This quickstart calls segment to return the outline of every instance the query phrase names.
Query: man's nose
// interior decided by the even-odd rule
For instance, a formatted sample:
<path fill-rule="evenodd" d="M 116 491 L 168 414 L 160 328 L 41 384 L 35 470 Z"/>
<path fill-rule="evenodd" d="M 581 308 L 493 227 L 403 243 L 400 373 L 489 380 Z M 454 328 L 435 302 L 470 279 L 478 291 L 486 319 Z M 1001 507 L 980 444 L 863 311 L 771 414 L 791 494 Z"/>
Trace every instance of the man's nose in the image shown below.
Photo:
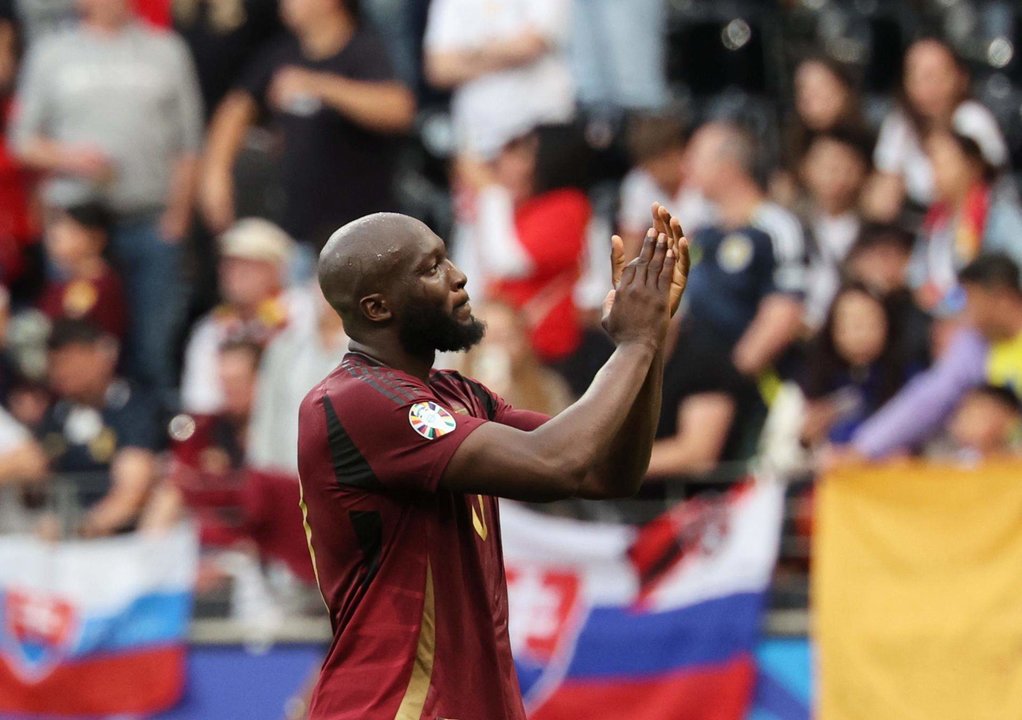
<path fill-rule="evenodd" d="M 467 283 L 467 277 L 452 261 L 451 266 L 451 271 L 450 275 L 454 288 L 457 290 L 464 288 Z"/>

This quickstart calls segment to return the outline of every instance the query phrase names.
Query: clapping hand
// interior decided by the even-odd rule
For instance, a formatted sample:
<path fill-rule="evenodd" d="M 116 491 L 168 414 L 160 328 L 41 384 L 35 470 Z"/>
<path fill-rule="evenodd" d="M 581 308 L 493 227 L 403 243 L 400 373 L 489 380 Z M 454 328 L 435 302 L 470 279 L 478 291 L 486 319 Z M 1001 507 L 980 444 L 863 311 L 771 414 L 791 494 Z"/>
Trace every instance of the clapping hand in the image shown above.
<path fill-rule="evenodd" d="M 668 306 L 671 318 L 675 315 L 686 287 L 690 264 L 689 245 L 679 221 L 659 202 L 654 202 L 652 208 L 652 226 L 647 232 L 647 237 L 654 240 L 661 234 L 665 235 L 668 248 L 672 250 L 675 259 L 671 281 L 669 300 Z M 612 290 L 608 293 L 603 306 L 603 317 L 608 318 L 626 265 L 623 239 L 615 234 L 611 240 Z"/>

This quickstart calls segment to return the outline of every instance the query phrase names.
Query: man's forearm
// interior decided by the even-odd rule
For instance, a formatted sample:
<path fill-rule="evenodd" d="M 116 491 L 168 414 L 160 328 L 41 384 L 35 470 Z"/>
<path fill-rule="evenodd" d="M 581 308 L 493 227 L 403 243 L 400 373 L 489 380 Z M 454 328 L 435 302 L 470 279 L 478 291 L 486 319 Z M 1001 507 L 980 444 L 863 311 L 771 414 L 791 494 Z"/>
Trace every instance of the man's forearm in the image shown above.
<path fill-rule="evenodd" d="M 253 98 L 244 92 L 232 91 L 221 103 L 211 121 L 203 161 L 204 171 L 216 173 L 231 173 L 235 160 L 240 151 L 249 128 L 257 116 L 258 109 Z"/>
<path fill-rule="evenodd" d="M 427 78 L 431 85 L 443 89 L 451 89 L 484 75 L 526 64 L 539 58 L 549 49 L 549 43 L 541 34 L 534 32 L 526 32 L 519 36 L 506 40 L 491 42 L 484 46 L 472 49 L 429 52 L 426 57 L 426 70 Z"/>
<path fill-rule="evenodd" d="M 748 375 L 755 375 L 764 370 L 797 337 L 802 315 L 802 304 L 795 299 L 781 295 L 775 295 L 764 298 L 754 319 L 735 347 L 734 361 L 739 370 Z"/>
<path fill-rule="evenodd" d="M 166 205 L 168 211 L 181 219 L 186 226 L 192 212 L 198 180 L 199 163 L 198 156 L 194 153 L 185 153 L 174 164 Z"/>
<path fill-rule="evenodd" d="M 404 132 L 411 126 L 415 115 L 415 101 L 410 91 L 398 82 L 363 82 L 323 73 L 316 80 L 316 92 L 323 102 L 363 127 L 379 132 Z"/>
<path fill-rule="evenodd" d="M 632 495 L 638 490 L 648 467 L 661 410 L 664 361 L 664 351 L 662 346 L 652 360 L 644 382 L 621 427 L 613 438 L 587 478 L 579 496 Z"/>
<path fill-rule="evenodd" d="M 23 163 L 35 170 L 45 172 L 61 172 L 63 168 L 63 143 L 40 136 L 36 136 L 28 139 L 23 146 L 16 148 L 16 154 Z"/>

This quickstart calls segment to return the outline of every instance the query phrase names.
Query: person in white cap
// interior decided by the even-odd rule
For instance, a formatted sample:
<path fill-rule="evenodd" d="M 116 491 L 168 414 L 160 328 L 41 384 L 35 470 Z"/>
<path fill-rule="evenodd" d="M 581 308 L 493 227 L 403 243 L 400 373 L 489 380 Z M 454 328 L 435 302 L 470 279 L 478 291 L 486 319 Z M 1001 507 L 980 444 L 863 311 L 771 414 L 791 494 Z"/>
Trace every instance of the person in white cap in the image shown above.
<path fill-rule="evenodd" d="M 285 290 L 288 267 L 295 243 L 281 228 L 266 220 L 249 218 L 238 221 L 220 237 L 219 290 L 223 302 L 195 324 L 186 349 L 181 389 L 181 403 L 183 411 L 200 414 L 211 414 L 219 410 L 223 400 L 217 369 L 219 349 L 225 341 L 244 339 L 264 345 L 286 326 L 314 316 L 311 296 L 303 289 Z"/>
<path fill-rule="evenodd" d="M 1005 253 L 1018 263 L 1022 261 L 1022 213 L 1015 190 L 1000 181 L 1007 158 L 1004 146 L 990 138 L 980 117 L 963 111 L 964 107 L 954 114 L 950 128 L 930 133 L 924 146 L 933 172 L 935 200 L 926 215 L 909 269 L 909 279 L 922 306 L 930 310 L 941 303 L 956 286 L 959 271 L 980 255 L 995 252 Z"/>

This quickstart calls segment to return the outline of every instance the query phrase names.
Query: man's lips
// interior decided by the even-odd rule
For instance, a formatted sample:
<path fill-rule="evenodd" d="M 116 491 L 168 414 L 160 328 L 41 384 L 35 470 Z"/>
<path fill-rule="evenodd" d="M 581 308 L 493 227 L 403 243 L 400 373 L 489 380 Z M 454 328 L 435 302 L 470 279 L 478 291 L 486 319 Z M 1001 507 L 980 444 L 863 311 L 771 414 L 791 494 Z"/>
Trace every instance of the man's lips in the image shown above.
<path fill-rule="evenodd" d="M 471 315 L 471 309 L 470 298 L 466 295 L 464 299 L 454 305 L 453 308 L 454 313 L 460 315 Z"/>

